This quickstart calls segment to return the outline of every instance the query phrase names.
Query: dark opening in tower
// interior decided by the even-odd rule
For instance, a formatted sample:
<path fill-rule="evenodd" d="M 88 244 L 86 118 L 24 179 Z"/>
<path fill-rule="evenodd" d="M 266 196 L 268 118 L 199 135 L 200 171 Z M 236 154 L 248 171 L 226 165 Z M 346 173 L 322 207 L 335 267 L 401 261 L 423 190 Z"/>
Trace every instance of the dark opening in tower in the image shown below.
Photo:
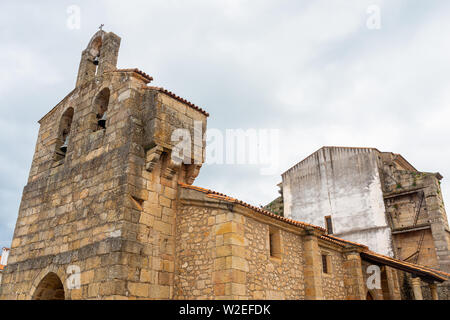
<path fill-rule="evenodd" d="M 95 131 L 103 129 L 106 129 L 107 122 L 108 116 L 108 108 L 110 95 L 110 91 L 108 88 L 104 88 L 97 96 L 94 101 L 94 110 L 96 113 L 97 124 L 96 129 Z"/>
<path fill-rule="evenodd" d="M 69 143 L 69 139 L 72 122 L 74 113 L 74 109 L 70 107 L 65 111 L 60 120 L 58 132 L 58 137 L 55 150 L 55 160 L 60 160 L 64 158 L 67 152 L 68 147 Z"/>

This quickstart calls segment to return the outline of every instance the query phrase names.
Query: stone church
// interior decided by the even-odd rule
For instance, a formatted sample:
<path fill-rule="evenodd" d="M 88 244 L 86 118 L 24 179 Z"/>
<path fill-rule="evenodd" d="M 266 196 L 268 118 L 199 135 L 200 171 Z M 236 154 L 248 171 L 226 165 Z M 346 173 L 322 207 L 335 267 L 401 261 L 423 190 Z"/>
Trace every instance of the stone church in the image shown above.
<path fill-rule="evenodd" d="M 174 130 L 183 128 L 193 137 L 206 130 L 208 113 L 197 106 L 165 89 L 149 85 L 153 78 L 138 69 L 118 69 L 116 65 L 121 40 L 117 35 L 100 30 L 95 34 L 82 54 L 75 88 L 39 121 L 40 129 L 28 181 L 24 189 L 9 257 L 0 288 L 0 299 L 315 299 L 423 299 L 425 287 L 431 299 L 439 299 L 437 285 L 447 280 L 450 274 L 410 262 L 402 261 L 373 251 L 367 246 L 329 234 L 323 227 L 283 217 L 214 191 L 192 186 L 204 160 L 205 139 L 193 140 L 190 155 L 180 159 L 171 137 Z M 407 275 L 411 280 L 409 297 L 399 279 Z"/>

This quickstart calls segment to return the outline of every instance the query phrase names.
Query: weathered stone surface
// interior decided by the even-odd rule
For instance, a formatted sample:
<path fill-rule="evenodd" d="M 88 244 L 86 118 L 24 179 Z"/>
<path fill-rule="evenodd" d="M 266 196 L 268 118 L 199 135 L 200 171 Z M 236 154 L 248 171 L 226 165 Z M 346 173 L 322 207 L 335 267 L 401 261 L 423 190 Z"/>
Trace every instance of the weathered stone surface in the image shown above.
<path fill-rule="evenodd" d="M 42 119 L 28 182 L 24 189 L 8 265 L 2 276 L 0 299 L 304 299 L 366 299 L 364 264 L 357 245 L 345 244 L 326 237 L 323 229 L 293 222 L 214 193 L 206 194 L 201 188 L 189 187 L 200 170 L 205 146 L 204 138 L 192 142 L 192 154 L 184 156 L 185 163 L 178 163 L 172 153 L 176 142 L 170 138 L 175 129 L 186 129 L 192 137 L 206 129 L 206 113 L 190 103 L 163 89 L 146 86 L 152 78 L 136 69 L 115 69 L 120 39 L 115 34 L 98 31 L 82 55 L 76 88 Z M 378 298 L 397 298 L 399 289 L 397 273 L 386 266 L 382 279 L 383 290 L 373 293 Z M 427 193 L 427 201 L 436 214 L 432 219 L 439 219 L 439 199 L 432 190 Z M 445 251 L 444 230 L 437 228 L 433 233 Z M 96 56 L 100 60 L 97 68 L 92 62 Z M 61 148 L 67 140 L 67 151 Z M 106 122 L 99 121 L 106 115 Z"/>
<path fill-rule="evenodd" d="M 450 231 L 439 182 L 442 177 L 439 173 L 419 172 L 400 155 L 369 148 L 323 147 L 284 173 L 281 187 L 283 196 L 271 205 L 283 203 L 284 216 L 325 227 L 325 218 L 329 216 L 331 220 L 334 234 L 342 238 L 367 245 L 376 252 L 400 259 L 438 269 L 448 273 L 450 269 Z M 438 290 L 442 298 L 450 299 L 447 294 L 449 283 L 440 284 Z"/>
<path fill-rule="evenodd" d="M 131 69 L 117 70 L 116 66 L 120 37 L 100 30 L 92 39 L 82 55 L 76 88 L 39 121 L 40 129 L 27 186 L 25 186 L 13 241 L 9 266 L 4 274 L 1 298 L 6 299 L 32 298 L 40 282 L 48 272 L 54 272 L 63 284 L 66 299 L 92 298 L 99 299 L 122 297 L 133 298 L 169 298 L 172 294 L 174 266 L 174 227 L 178 181 L 185 182 L 187 169 L 184 165 L 176 168 L 170 166 L 172 146 L 171 133 L 176 127 L 194 131 L 194 118 L 206 126 L 206 115 L 195 109 L 190 117 L 185 110 L 192 107 L 166 93 L 146 86 L 150 78 L 142 73 Z M 149 144 L 161 146 L 162 156 L 153 166 L 153 172 L 146 171 L 146 148 Z M 69 288 L 65 281 L 70 275 L 67 270 L 74 267 L 80 272 L 80 288 Z M 107 118 L 104 128 L 98 126 L 98 115 L 106 110 Z M 59 148 L 68 136 L 67 152 L 62 152 Z M 145 124 L 160 120 L 148 131 Z M 97 54 L 99 58 L 98 68 L 92 62 Z"/>

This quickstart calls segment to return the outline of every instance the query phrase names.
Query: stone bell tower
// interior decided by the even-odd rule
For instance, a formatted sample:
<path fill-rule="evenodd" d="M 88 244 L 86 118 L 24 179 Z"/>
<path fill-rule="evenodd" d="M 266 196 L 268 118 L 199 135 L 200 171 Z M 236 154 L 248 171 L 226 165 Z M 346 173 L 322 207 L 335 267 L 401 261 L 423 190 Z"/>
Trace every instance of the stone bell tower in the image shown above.
<path fill-rule="evenodd" d="M 204 160 L 204 138 L 190 142 L 190 153 L 181 157 L 173 151 L 178 141 L 172 141 L 172 134 L 177 129 L 182 129 L 193 137 L 206 130 L 207 113 L 191 103 L 162 88 L 148 86 L 153 78 L 138 69 L 116 69 L 120 38 L 113 33 L 100 30 L 92 38 L 82 54 L 75 88 L 39 121 L 40 129 L 27 185 L 24 188 L 13 239 L 9 262 L 4 274 L 0 294 L 0 299 L 170 299 L 173 295 L 175 241 L 174 237 L 178 183 L 192 184 Z"/>

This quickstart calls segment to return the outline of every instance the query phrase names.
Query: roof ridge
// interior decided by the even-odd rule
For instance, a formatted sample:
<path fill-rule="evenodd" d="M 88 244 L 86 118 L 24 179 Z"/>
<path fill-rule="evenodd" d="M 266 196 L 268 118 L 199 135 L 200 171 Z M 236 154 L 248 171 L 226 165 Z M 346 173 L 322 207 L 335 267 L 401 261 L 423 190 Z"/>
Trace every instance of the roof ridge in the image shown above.
<path fill-rule="evenodd" d="M 181 187 L 194 190 L 205 193 L 208 197 L 222 200 L 234 203 L 236 203 L 253 210 L 257 212 L 276 219 L 290 224 L 302 227 L 311 227 L 324 232 L 326 231 L 324 228 L 304 222 L 291 219 L 277 215 L 270 211 L 254 206 L 243 201 L 212 190 L 199 187 L 182 183 L 178 183 Z"/>
<path fill-rule="evenodd" d="M 326 235 L 322 235 L 321 237 L 320 235 L 320 238 L 326 241 L 328 241 L 336 244 L 343 247 L 345 246 L 341 241 L 337 241 L 333 239 L 326 237 Z"/>
<path fill-rule="evenodd" d="M 347 243 L 361 247 L 366 248 L 368 249 L 369 247 L 365 245 L 355 242 L 348 240 L 343 239 L 329 234 L 327 234 L 323 236 L 333 239 L 331 240 L 336 240 L 342 242 Z"/>
<path fill-rule="evenodd" d="M 435 269 L 425 266 L 420 265 L 421 267 L 425 269 L 430 269 L 428 270 L 433 271 L 444 275 L 450 278 L 450 273 L 445 272 L 440 270 Z"/>

